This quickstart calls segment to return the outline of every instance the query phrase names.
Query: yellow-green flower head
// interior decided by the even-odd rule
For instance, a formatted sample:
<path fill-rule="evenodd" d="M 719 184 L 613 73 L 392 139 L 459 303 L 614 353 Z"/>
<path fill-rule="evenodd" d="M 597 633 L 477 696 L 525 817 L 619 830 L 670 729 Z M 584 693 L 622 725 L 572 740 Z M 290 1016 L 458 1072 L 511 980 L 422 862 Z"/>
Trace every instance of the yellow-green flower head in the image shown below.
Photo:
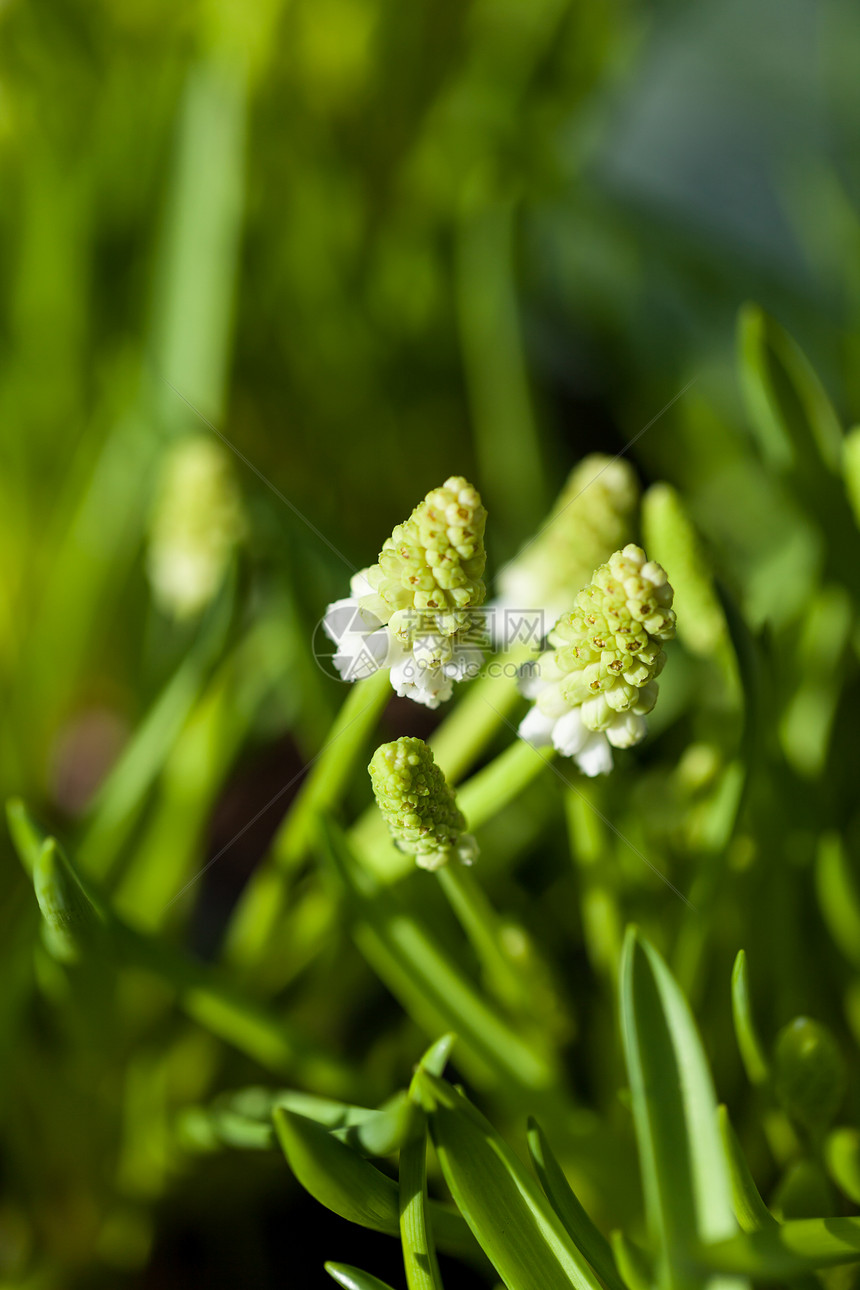
<path fill-rule="evenodd" d="M 653 708 L 657 695 L 656 679 L 666 662 L 662 644 L 674 636 L 673 590 L 661 565 L 648 560 L 643 549 L 630 544 L 594 572 L 591 582 L 576 595 L 573 611 L 561 617 L 548 638 L 551 648 L 541 656 L 523 688 L 536 704 L 519 728 L 521 736 L 534 743 L 551 743 L 561 752 L 575 757 L 587 774 L 605 773 L 613 765 L 609 746 L 628 747 L 642 740 L 646 731 L 644 716 Z"/>
<path fill-rule="evenodd" d="M 432 708 L 451 697 L 454 682 L 478 674 L 486 645 L 484 616 L 475 612 L 485 599 L 485 587 L 482 577 L 486 559 L 483 540 L 486 514 L 477 491 L 463 477 L 451 477 L 440 487 L 430 492 L 405 522 L 397 526 L 384 545 L 376 564 L 353 575 L 349 597 L 331 603 L 322 622 L 325 631 L 338 646 L 333 662 L 344 679 L 355 680 L 387 667 L 395 693 Z"/>
<path fill-rule="evenodd" d="M 543 529 L 500 573 L 497 580 L 501 603 L 523 610 L 542 609 L 548 623 L 554 622 L 570 605 L 575 593 L 589 582 L 593 570 L 632 538 L 639 490 L 635 472 L 627 461 L 593 453 L 583 459 L 572 471 Z"/>
<path fill-rule="evenodd" d="M 196 435 L 181 439 L 169 449 L 163 463 L 151 519 L 147 571 L 154 595 L 161 608 L 176 618 L 188 618 L 201 611 L 217 591 L 233 549 L 245 534 L 244 512 L 228 453 L 212 438 Z"/>
<path fill-rule="evenodd" d="M 474 839 L 465 832 L 466 822 L 456 803 L 454 792 L 447 783 L 428 746 L 418 738 L 402 737 L 397 740 L 380 746 L 373 755 L 369 768 L 375 798 L 397 845 L 404 851 L 414 855 L 419 866 L 436 870 L 453 857 L 470 864 L 478 851 Z"/>
<path fill-rule="evenodd" d="M 402 640 L 411 640 L 426 620 L 432 620 L 437 632 L 451 637 L 468 625 L 468 610 L 482 605 L 486 590 L 482 577 L 486 561 L 484 538 L 486 513 L 477 490 L 462 477 L 451 477 L 440 487 L 430 491 L 405 522 L 397 526 L 383 547 L 376 565 L 367 570 L 367 579 L 387 608 L 392 627 Z"/>

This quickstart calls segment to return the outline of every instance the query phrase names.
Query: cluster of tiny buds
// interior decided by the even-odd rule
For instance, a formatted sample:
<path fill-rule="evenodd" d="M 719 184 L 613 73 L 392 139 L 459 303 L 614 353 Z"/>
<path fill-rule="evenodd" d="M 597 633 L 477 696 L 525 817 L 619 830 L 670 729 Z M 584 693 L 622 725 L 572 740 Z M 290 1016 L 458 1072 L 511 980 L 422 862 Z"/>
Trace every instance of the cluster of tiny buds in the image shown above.
<path fill-rule="evenodd" d="M 582 703 L 585 699 L 612 690 L 621 690 L 629 700 L 658 676 L 666 659 L 661 644 L 674 636 L 675 616 L 671 606 L 674 592 L 661 565 L 647 560 L 642 549 L 630 543 L 596 571 L 590 584 L 577 594 L 573 611 L 559 620 L 549 637 L 557 670 L 569 676 L 562 693 L 568 703 Z"/>
<path fill-rule="evenodd" d="M 485 588 L 482 578 L 486 557 L 483 541 L 486 513 L 477 490 L 462 477 L 451 477 L 442 486 L 431 491 L 415 509 L 409 519 L 396 527 L 380 553 L 378 563 L 367 571 L 368 581 L 391 612 L 390 626 L 395 633 L 410 640 L 414 637 L 416 615 L 430 617 L 436 630 L 451 636 L 468 625 L 466 610 L 483 604 Z"/>
<path fill-rule="evenodd" d="M 473 840 L 465 831 L 466 822 L 456 803 L 454 794 L 434 760 L 432 751 L 421 739 L 410 737 L 403 737 L 378 747 L 368 767 L 376 800 L 396 844 L 404 851 L 415 856 L 418 866 L 436 870 L 454 857 L 469 864 L 477 851 Z"/>

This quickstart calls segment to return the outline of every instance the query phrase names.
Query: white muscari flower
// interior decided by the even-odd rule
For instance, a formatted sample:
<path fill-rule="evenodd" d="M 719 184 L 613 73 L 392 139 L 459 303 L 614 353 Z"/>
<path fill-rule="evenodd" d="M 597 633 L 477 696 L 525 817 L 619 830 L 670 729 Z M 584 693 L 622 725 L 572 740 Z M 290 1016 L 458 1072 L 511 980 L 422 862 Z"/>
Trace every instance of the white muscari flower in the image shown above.
<path fill-rule="evenodd" d="M 377 564 L 352 576 L 349 596 L 328 606 L 322 627 L 338 647 L 332 661 L 345 681 L 365 678 L 381 668 L 389 668 L 392 687 L 397 694 L 434 709 L 452 696 L 453 683 L 479 671 L 483 657 L 483 621 L 472 612 L 482 604 L 486 590 L 481 577 L 486 560 L 483 541 L 486 514 L 477 491 L 462 477 L 450 477 L 443 486 L 430 492 L 405 523 L 398 525 L 384 545 Z"/>
<path fill-rule="evenodd" d="M 582 771 L 589 777 L 610 772 L 613 763 L 611 747 L 628 748 L 641 741 L 647 730 L 645 715 L 655 706 L 658 688 L 656 681 L 666 659 L 660 644 L 674 637 L 673 591 L 661 566 L 648 560 L 640 547 L 630 544 L 594 572 L 591 583 L 577 594 L 573 612 L 561 617 L 548 637 L 549 648 L 525 674 L 520 688 L 535 704 L 519 726 L 520 737 L 537 746 L 552 746 L 562 754 L 574 758 Z"/>
<path fill-rule="evenodd" d="M 196 435 L 181 439 L 170 448 L 163 463 L 150 523 L 150 535 L 146 564 L 153 595 L 162 610 L 179 620 L 199 613 L 217 592 L 232 551 L 245 534 L 245 522 L 240 495 L 228 454 L 212 438 Z"/>

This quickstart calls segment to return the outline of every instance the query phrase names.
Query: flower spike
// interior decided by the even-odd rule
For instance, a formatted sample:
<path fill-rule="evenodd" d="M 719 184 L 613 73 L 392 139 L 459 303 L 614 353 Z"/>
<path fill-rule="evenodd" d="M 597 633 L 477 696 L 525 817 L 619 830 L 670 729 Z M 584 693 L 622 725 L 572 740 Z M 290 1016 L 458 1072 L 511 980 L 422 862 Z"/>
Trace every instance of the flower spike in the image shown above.
<path fill-rule="evenodd" d="M 228 453 L 210 437 L 194 435 L 178 440 L 165 454 L 150 525 L 147 571 L 153 594 L 162 610 L 180 621 L 199 613 L 216 594 L 234 548 L 246 535 L 246 522 L 240 494 Z"/>
<path fill-rule="evenodd" d="M 520 611 L 540 610 L 548 627 L 569 608 L 575 594 L 590 581 L 593 570 L 630 539 L 634 532 L 634 515 L 640 493 L 635 473 L 628 461 L 590 453 L 571 472 L 543 528 L 498 575 L 499 606 Z"/>
<path fill-rule="evenodd" d="M 622 749 L 638 743 L 646 733 L 645 715 L 653 708 L 657 695 L 656 679 L 666 662 L 662 644 L 674 636 L 673 590 L 662 567 L 646 558 L 644 550 L 632 544 L 615 553 L 606 564 L 596 570 L 589 585 L 577 594 L 574 610 L 560 619 L 548 638 L 551 648 L 541 655 L 531 675 L 524 680 L 523 691 L 536 702 L 519 727 L 521 737 L 537 745 L 551 744 L 562 754 L 575 757 L 580 768 L 589 776 L 608 772 L 612 766 L 611 745 Z"/>
<path fill-rule="evenodd" d="M 462 477 L 451 477 L 439 488 L 432 490 L 385 542 L 377 563 L 352 577 L 350 597 L 330 604 L 322 625 L 339 647 L 333 661 L 345 680 L 357 680 L 383 667 L 389 668 L 394 690 L 433 709 L 452 695 L 452 682 L 478 672 L 483 656 L 483 621 L 472 612 L 484 603 L 485 589 L 482 577 L 486 560 L 483 540 L 486 514 L 477 490 Z"/>
<path fill-rule="evenodd" d="M 453 857 L 468 865 L 477 856 L 477 846 L 473 837 L 465 832 L 466 822 L 456 803 L 454 793 L 434 760 L 432 751 L 421 739 L 401 736 L 398 740 L 380 746 L 373 755 L 369 768 L 375 798 L 397 845 L 405 852 L 414 854 L 418 866 L 432 870 L 442 867 Z"/>

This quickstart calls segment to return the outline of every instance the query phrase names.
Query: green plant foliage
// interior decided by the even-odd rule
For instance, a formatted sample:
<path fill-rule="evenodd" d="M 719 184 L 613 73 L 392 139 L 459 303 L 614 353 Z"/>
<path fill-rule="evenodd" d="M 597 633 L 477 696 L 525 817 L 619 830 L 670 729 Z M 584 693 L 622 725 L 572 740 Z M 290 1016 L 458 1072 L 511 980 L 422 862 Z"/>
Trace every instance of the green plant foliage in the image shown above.
<path fill-rule="evenodd" d="M 856 789 L 860 692 L 860 256 L 859 11 L 851 3 L 634 5 L 622 0 L 331 0 L 67 1 L 0 4 L 0 797 L 8 802 L 0 865 L 0 1287 L 45 1290 L 343 1285 L 348 1290 L 741 1290 L 754 1284 L 853 1290 L 860 1284 L 860 803 Z"/>

